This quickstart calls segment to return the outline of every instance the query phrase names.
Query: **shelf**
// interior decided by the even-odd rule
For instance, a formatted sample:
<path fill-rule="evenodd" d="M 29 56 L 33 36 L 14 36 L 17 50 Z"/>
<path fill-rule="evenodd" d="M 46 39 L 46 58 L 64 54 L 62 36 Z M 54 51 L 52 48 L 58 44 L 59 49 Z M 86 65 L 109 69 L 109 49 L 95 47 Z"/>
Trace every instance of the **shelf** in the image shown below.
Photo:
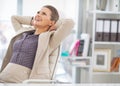
<path fill-rule="evenodd" d="M 107 75 L 111 75 L 111 74 L 115 75 L 120 74 L 120 72 L 93 72 L 93 75 L 103 74 Z"/>
<path fill-rule="evenodd" d="M 89 1 L 89 6 L 87 10 L 86 9 L 87 17 L 87 21 L 86 25 L 87 27 L 86 31 L 89 35 L 90 34 L 92 41 L 90 48 L 92 49 L 90 53 L 91 53 L 92 56 L 90 66 L 89 65 L 88 63 L 89 68 L 90 67 L 91 79 L 92 82 L 100 82 L 104 83 L 103 82 L 107 83 L 108 81 L 110 84 L 112 80 L 112 82 L 116 81 L 118 82 L 120 81 L 116 78 L 119 78 L 120 72 L 101 71 L 96 71 L 95 73 L 94 69 L 94 65 L 96 65 L 103 66 L 99 68 L 103 69 L 102 68 L 104 69 L 105 66 L 109 66 L 107 67 L 111 68 L 111 62 L 113 58 L 114 57 L 119 55 L 120 43 L 120 42 L 116 41 L 115 42 L 113 41 L 98 41 L 94 40 L 96 39 L 96 32 L 99 31 L 97 32 L 102 31 L 103 31 L 107 30 L 103 28 L 108 28 L 106 29 L 110 31 L 113 29 L 109 29 L 112 27 L 116 29 L 118 29 L 115 27 L 118 27 L 117 25 L 115 26 L 116 23 L 111 22 L 112 21 L 117 20 L 118 23 L 117 24 L 119 25 L 120 23 L 118 21 L 120 21 L 120 11 L 112 11 L 104 10 L 106 11 L 98 10 L 97 10 L 96 6 L 98 5 L 97 0 L 93 0 L 91 1 L 89 0 L 90 2 Z M 100 50 L 108 49 L 108 51 L 103 56 L 104 50 L 102 53 L 98 51 L 97 53 L 96 50 L 97 49 L 102 49 Z M 107 8 L 107 9 L 111 10 L 113 9 L 109 8 L 109 5 L 111 5 L 110 1 L 109 3 L 110 3 Z M 105 59 L 104 56 L 107 55 L 106 57 L 110 57 L 110 59 Z M 97 59 L 95 59 L 93 58 L 97 56 L 95 55 L 99 55 L 97 57 Z M 98 21 L 98 22 L 96 21 L 100 19 L 104 21 Z M 109 22 L 103 22 L 107 20 L 111 21 Z M 103 64 L 108 64 L 104 66 L 103 65 Z M 93 4 L 92 1 L 95 2 Z M 108 62 L 110 63 L 105 63 Z M 109 51 L 110 50 L 112 51 Z"/>
<path fill-rule="evenodd" d="M 114 14 L 119 15 L 120 13 L 120 12 L 114 11 L 104 11 L 96 10 L 95 11 L 91 11 L 87 12 L 91 14 L 91 13 L 102 14 L 112 14 L 113 15 Z"/>
<path fill-rule="evenodd" d="M 90 65 L 82 66 L 78 64 L 72 64 L 73 67 L 85 68 L 90 68 L 91 66 Z"/>
<path fill-rule="evenodd" d="M 94 44 L 98 44 L 109 45 L 120 45 L 120 42 L 106 42 L 102 41 L 104 42 L 100 41 L 102 42 L 94 42 Z"/>
<path fill-rule="evenodd" d="M 71 56 L 67 59 L 74 60 L 81 60 L 88 59 L 88 60 L 93 57 L 87 57 L 77 56 L 79 57 L 75 56 Z"/>
<path fill-rule="evenodd" d="M 74 56 L 67 58 L 67 61 L 69 61 L 70 65 L 73 67 L 86 68 L 84 69 L 89 68 L 90 68 L 90 59 L 93 57 L 87 57 L 77 56 L 79 57 L 75 56 Z"/>

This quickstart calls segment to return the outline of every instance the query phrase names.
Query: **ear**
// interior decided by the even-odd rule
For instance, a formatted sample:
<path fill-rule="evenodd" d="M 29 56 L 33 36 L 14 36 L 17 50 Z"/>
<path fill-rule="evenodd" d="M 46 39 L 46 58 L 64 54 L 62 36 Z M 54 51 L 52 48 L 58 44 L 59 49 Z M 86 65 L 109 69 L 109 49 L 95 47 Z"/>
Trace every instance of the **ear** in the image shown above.
<path fill-rule="evenodd" d="M 50 25 L 48 26 L 53 26 L 55 23 L 55 21 L 51 21 Z"/>
<path fill-rule="evenodd" d="M 52 20 L 51 25 L 49 29 L 49 31 L 52 31 L 57 29 L 56 24 L 55 26 L 55 21 L 53 21 Z"/>

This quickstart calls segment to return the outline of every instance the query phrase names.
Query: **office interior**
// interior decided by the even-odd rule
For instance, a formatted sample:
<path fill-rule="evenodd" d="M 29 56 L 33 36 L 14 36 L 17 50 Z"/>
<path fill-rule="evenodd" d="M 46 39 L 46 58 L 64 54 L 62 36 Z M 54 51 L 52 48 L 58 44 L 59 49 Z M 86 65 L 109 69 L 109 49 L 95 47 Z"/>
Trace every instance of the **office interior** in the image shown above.
<path fill-rule="evenodd" d="M 11 38 L 15 35 L 15 32 L 11 24 L 11 20 L 10 20 L 12 15 L 30 16 L 34 16 L 41 7 L 45 5 L 52 5 L 58 9 L 60 16 L 61 20 L 63 18 L 68 18 L 73 19 L 73 20 L 75 24 L 73 29 L 71 33 L 62 43 L 60 55 L 60 59 L 59 59 L 54 77 L 55 80 L 57 80 L 62 83 L 68 83 L 66 84 L 77 83 L 120 83 L 120 68 L 118 63 L 117 70 L 115 70 L 111 71 L 111 67 L 112 59 L 115 57 L 119 58 L 120 54 L 119 40 L 119 30 L 120 0 L 0 0 L 0 66 L 1 66 L 3 58 L 5 54 Z M 109 39 L 113 36 L 112 35 L 107 39 L 108 38 L 104 39 L 106 40 L 100 39 L 101 34 L 96 35 L 98 30 L 99 33 L 100 31 L 100 26 L 103 30 L 104 26 L 106 28 L 110 27 L 107 29 L 108 33 L 112 33 L 111 27 L 115 28 L 116 26 L 116 30 L 113 30 L 117 35 L 114 35 L 112 40 Z M 84 46 L 82 51 L 82 55 L 77 55 L 75 54 L 71 55 L 70 53 L 76 41 L 78 41 L 78 39 L 82 45 L 82 40 L 84 40 Z M 103 26 L 101 22 L 105 23 L 103 24 Z M 107 35 L 104 34 L 106 38 Z M 96 60 L 100 60 L 100 62 L 98 61 Z M 114 38 L 116 36 L 115 40 Z M 107 24 L 112 24 L 110 25 Z"/>

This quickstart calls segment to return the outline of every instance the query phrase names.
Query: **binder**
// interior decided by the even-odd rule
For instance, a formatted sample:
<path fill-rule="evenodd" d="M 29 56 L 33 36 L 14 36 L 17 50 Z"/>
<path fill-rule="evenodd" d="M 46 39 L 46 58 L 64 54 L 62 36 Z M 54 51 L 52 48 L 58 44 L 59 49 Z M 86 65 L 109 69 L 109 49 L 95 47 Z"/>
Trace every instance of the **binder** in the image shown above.
<path fill-rule="evenodd" d="M 80 45 L 80 40 L 78 38 L 72 45 L 70 51 L 70 56 L 78 56 L 78 48 Z"/>
<path fill-rule="evenodd" d="M 80 44 L 78 48 L 78 56 L 83 56 L 84 43 L 84 40 L 80 40 Z"/>
<path fill-rule="evenodd" d="M 104 24 L 103 33 L 103 41 L 109 41 L 110 37 L 110 20 L 104 20 Z"/>
<path fill-rule="evenodd" d="M 117 41 L 120 42 L 120 19 L 118 22 L 118 28 L 117 37 Z"/>
<path fill-rule="evenodd" d="M 90 41 L 90 35 L 86 33 L 82 33 L 80 37 L 81 40 L 84 40 L 83 51 L 82 56 L 84 57 L 88 56 L 88 53 Z M 80 43 L 81 43 L 81 42 L 80 41 Z"/>
<path fill-rule="evenodd" d="M 102 41 L 103 31 L 103 26 L 104 22 L 103 24 L 103 19 L 97 19 L 96 22 L 96 28 L 95 37 L 95 41 Z"/>
<path fill-rule="evenodd" d="M 110 41 L 114 41 L 113 42 L 118 41 L 116 40 L 117 38 L 117 20 L 111 20 L 111 31 L 110 35 L 111 33 L 110 37 Z"/>

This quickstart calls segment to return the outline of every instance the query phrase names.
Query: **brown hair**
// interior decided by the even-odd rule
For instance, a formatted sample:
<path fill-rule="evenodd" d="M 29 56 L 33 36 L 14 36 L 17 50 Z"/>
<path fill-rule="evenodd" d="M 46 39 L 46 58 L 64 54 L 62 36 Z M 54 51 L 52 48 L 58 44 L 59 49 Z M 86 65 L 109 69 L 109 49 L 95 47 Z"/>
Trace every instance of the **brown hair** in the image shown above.
<path fill-rule="evenodd" d="M 46 6 L 42 6 L 48 8 L 51 12 L 52 13 L 51 16 L 51 20 L 57 22 L 58 18 L 59 20 L 59 15 L 57 9 L 54 7 L 50 5 L 44 5 Z"/>

